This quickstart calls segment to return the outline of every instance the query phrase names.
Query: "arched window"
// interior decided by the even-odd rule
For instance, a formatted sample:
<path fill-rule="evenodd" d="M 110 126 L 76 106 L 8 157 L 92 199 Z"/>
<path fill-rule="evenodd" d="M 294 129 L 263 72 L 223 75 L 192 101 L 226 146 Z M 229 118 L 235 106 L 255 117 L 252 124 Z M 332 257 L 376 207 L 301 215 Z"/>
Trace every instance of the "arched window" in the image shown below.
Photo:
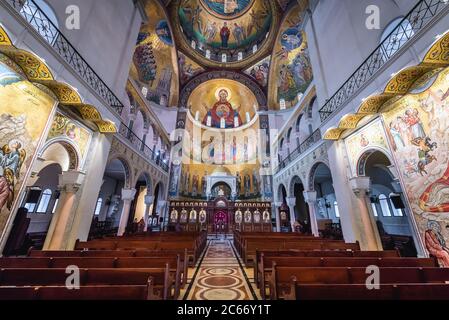
<path fill-rule="evenodd" d="M 394 195 L 394 194 L 390 194 L 389 199 L 390 204 L 393 210 L 393 216 L 398 217 L 403 217 L 404 215 L 402 209 L 398 208 L 395 207 L 391 198 L 392 195 Z"/>
<path fill-rule="evenodd" d="M 39 213 L 46 213 L 49 205 L 50 199 L 51 201 L 52 191 L 49 189 L 45 189 L 42 194 L 40 199 L 38 207 L 36 212 Z"/>
<path fill-rule="evenodd" d="M 413 27 L 410 22 L 402 17 L 399 17 L 390 22 L 384 30 L 381 37 L 381 43 L 383 42 L 381 47 L 382 57 L 383 60 L 386 61 L 398 51 L 414 34 Z"/>
<path fill-rule="evenodd" d="M 55 201 L 52 211 L 52 214 L 54 214 L 56 210 L 59 200 L 59 199 L 58 197 Z"/>
<path fill-rule="evenodd" d="M 335 215 L 338 219 L 340 216 L 340 215 L 337 201 L 334 201 L 334 207 Z"/>
<path fill-rule="evenodd" d="M 20 11 L 20 13 L 33 27 L 46 41 L 52 45 L 54 44 L 58 37 L 59 32 L 58 31 L 59 26 L 57 18 L 54 12 L 50 6 L 43 0 L 37 0 L 31 1 L 27 0 L 24 4 Z"/>
<path fill-rule="evenodd" d="M 100 215 L 100 214 L 102 207 L 103 200 L 102 198 L 98 198 L 95 209 L 94 215 L 96 216 Z"/>
<path fill-rule="evenodd" d="M 380 194 L 379 197 L 379 201 L 382 211 L 382 215 L 386 217 L 390 217 L 392 216 L 389 204 L 389 198 L 387 198 L 384 194 Z"/>
<path fill-rule="evenodd" d="M 371 203 L 371 208 L 372 206 L 373 213 L 375 217 L 378 217 L 377 206 L 376 208 L 376 203 Z"/>

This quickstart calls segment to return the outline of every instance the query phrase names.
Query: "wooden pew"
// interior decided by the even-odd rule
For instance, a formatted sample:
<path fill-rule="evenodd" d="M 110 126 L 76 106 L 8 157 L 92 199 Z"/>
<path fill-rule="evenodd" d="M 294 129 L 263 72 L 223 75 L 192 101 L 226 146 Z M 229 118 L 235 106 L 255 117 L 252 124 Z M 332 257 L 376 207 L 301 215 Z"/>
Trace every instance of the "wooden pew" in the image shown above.
<path fill-rule="evenodd" d="M 347 268 L 341 267 L 278 267 L 273 263 L 273 269 L 270 281 L 270 296 L 274 299 L 282 299 L 291 294 L 292 281 L 296 281 L 299 284 L 326 284 L 330 285 L 341 284 L 365 284 L 367 277 L 366 268 L 354 267 Z M 391 267 L 380 268 L 380 284 L 420 283 L 445 283 L 449 278 L 449 268 L 432 268 L 410 267 L 401 267 L 397 268 Z"/>
<path fill-rule="evenodd" d="M 379 290 L 368 290 L 365 284 L 333 284 L 329 285 L 317 284 L 302 284 L 292 281 L 290 292 L 292 292 L 284 297 L 288 300 L 420 300 L 449 300 L 449 284 L 422 283 L 392 284 L 380 284 Z"/>
<path fill-rule="evenodd" d="M 25 287 L 0 287 L 0 300 L 4 301 L 5 300 L 154 300 L 159 298 L 152 295 L 152 278 L 150 278 L 147 285 L 111 285 L 89 286 L 82 286 L 76 290 L 69 290 L 65 287 L 57 286 L 49 286 L 41 287 L 37 286 Z"/>
<path fill-rule="evenodd" d="M 170 281 L 173 285 L 174 289 L 173 296 L 170 292 L 170 297 L 174 299 L 178 298 L 180 292 L 181 278 L 183 267 L 181 263 L 179 255 L 168 257 L 122 257 L 118 258 L 110 257 L 67 257 L 45 258 L 28 257 L 26 258 L 0 258 L 0 268 L 5 269 L 11 269 L 18 268 L 22 269 L 31 268 L 49 268 L 64 269 L 70 266 L 75 266 L 79 268 L 112 269 L 112 268 L 125 269 L 135 269 L 164 268 L 167 264 L 169 265 Z"/>
<path fill-rule="evenodd" d="M 272 267 L 274 263 L 278 267 L 348 267 L 365 268 L 371 265 L 381 267 L 438 267 L 438 263 L 435 259 L 429 258 L 371 258 L 364 257 L 362 258 L 344 257 L 265 257 L 263 253 L 262 254 L 259 272 L 257 279 L 259 280 L 259 286 L 262 297 L 265 299 L 266 295 L 266 285 L 270 283 L 271 278 Z M 366 278 L 366 274 L 362 275 Z"/>
<path fill-rule="evenodd" d="M 152 290 L 148 294 L 153 298 L 168 300 L 172 286 L 170 282 L 169 268 L 168 263 L 165 268 L 127 269 L 80 269 L 80 287 L 86 286 L 127 285 L 148 285 L 148 281 L 151 280 L 151 286 Z M 13 287 L 38 286 L 46 287 L 50 286 L 65 287 L 68 275 L 65 269 L 30 269 L 0 269 L 0 287 Z"/>

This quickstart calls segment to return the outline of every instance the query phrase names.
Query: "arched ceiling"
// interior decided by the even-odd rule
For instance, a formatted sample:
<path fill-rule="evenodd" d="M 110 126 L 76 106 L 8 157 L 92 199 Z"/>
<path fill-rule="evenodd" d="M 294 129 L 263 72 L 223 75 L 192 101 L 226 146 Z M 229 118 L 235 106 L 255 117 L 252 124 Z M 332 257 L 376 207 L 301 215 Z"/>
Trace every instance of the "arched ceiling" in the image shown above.
<path fill-rule="evenodd" d="M 148 100 L 164 105 L 186 107 L 188 97 L 197 84 L 211 79 L 204 76 L 213 74 L 213 79 L 217 79 L 217 73 L 233 72 L 233 78 L 252 79 L 249 89 L 254 92 L 261 108 L 266 109 L 277 110 L 294 106 L 298 100 L 298 94 L 304 93 L 311 82 L 313 77 L 307 46 L 307 38 L 303 30 L 305 13 L 309 0 L 173 0 L 162 3 L 157 0 L 144 0 L 149 22 L 143 25 L 138 39 L 130 76 L 138 82 Z M 264 102 L 259 101 L 262 95 Z M 222 79 L 230 79 L 224 75 Z"/>

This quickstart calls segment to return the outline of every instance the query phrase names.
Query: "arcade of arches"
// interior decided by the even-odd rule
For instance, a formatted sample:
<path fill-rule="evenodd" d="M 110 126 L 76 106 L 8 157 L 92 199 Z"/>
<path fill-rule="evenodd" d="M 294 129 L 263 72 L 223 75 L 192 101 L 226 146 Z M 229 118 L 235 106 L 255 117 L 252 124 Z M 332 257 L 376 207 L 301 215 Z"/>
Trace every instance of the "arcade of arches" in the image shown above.
<path fill-rule="evenodd" d="M 62 27 L 66 0 L 29 0 L 0 2 L 0 210 L 0 253 L 6 257 L 53 254 L 83 249 L 108 249 L 114 258 L 119 249 L 134 249 L 154 259 L 182 254 L 172 289 L 163 290 L 159 298 L 188 299 L 279 299 L 290 297 L 269 271 L 256 263 L 276 261 L 255 253 L 261 250 L 312 252 L 327 260 L 328 251 L 352 252 L 367 251 L 365 258 L 409 257 L 449 269 L 449 185 L 448 151 L 449 63 L 448 2 L 434 0 L 427 28 L 408 18 L 419 8 L 387 0 L 377 0 L 388 16 L 380 31 L 354 27 L 361 19 L 349 18 L 365 11 L 363 5 L 340 7 L 331 1 L 309 0 L 160 0 L 114 1 L 105 5 L 112 16 L 106 19 L 93 0 L 83 10 L 91 12 L 86 27 L 98 43 Z M 111 34 L 117 20 L 127 25 Z M 31 16 L 39 16 L 39 22 L 30 22 Z"/>

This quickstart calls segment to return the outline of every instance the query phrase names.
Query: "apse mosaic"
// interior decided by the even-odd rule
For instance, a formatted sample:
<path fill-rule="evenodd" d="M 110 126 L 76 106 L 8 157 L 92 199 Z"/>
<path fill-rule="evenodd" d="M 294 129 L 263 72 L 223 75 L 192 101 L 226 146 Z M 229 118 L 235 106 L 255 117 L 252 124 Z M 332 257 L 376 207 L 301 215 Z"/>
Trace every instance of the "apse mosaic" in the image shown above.
<path fill-rule="evenodd" d="M 92 135 L 90 131 L 86 129 L 77 122 L 72 120 L 60 113 L 57 113 L 55 117 L 47 138 L 47 142 L 57 140 L 67 140 L 74 144 L 81 155 L 82 159 L 84 159 L 88 150 Z"/>
<path fill-rule="evenodd" d="M 345 139 L 346 149 L 350 163 L 353 175 L 357 175 L 357 163 L 363 153 L 368 150 L 373 149 L 379 150 L 388 154 L 390 153 L 383 127 L 382 123 L 379 119 L 374 121 L 357 132 Z"/>
<path fill-rule="evenodd" d="M 189 41 L 193 40 L 202 45 L 206 45 L 214 49 L 233 49 L 251 47 L 255 43 L 264 38 L 270 28 L 273 17 L 270 4 L 268 0 L 262 0 L 258 1 L 250 0 L 186 0 L 181 1 L 178 13 L 180 24 L 185 35 Z"/>
<path fill-rule="evenodd" d="M 225 79 L 218 79 L 205 82 L 196 88 L 189 97 L 188 104 L 193 117 L 207 127 L 226 129 L 239 127 L 249 122 L 254 118 L 256 110 L 258 106 L 257 100 L 255 96 L 247 87 L 236 81 Z"/>
<path fill-rule="evenodd" d="M 391 144 L 413 213 L 426 248 L 429 253 L 437 257 L 442 265 L 449 267 L 449 232 L 448 227 L 449 219 L 449 148 L 447 139 L 449 132 L 449 90 L 448 85 L 449 69 L 445 69 L 438 77 L 430 88 L 420 93 L 408 94 L 397 102 L 383 114 Z"/>
<path fill-rule="evenodd" d="M 271 57 L 269 56 L 264 59 L 245 71 L 245 73 L 253 78 L 260 86 L 264 88 L 268 86 L 268 81 L 270 66 Z"/>
<path fill-rule="evenodd" d="M 13 71 L 5 65 L 0 62 L 0 99 L 2 103 L 0 107 L 0 222 L 0 231 L 2 237 L 11 214 L 16 208 L 20 192 L 24 186 L 28 171 L 36 154 L 55 103 L 52 98 L 18 75 L 14 75 Z"/>
<path fill-rule="evenodd" d="M 143 24 L 139 33 L 136 45 L 130 72 L 131 77 L 137 81 L 144 90 L 147 99 L 156 103 L 164 106 L 177 104 L 178 92 L 178 71 L 176 57 L 176 52 L 169 24 L 164 11 L 156 1 L 147 1 L 145 7 L 149 23 Z"/>
<path fill-rule="evenodd" d="M 302 26 L 304 13 L 299 6 L 295 6 L 288 14 L 286 19 L 283 23 L 275 46 L 272 60 L 271 79 L 274 79 L 270 85 L 270 97 L 272 105 L 276 105 L 285 104 L 286 108 L 294 106 L 297 102 L 299 93 L 304 93 L 313 79 L 313 74 L 308 49 L 306 36 Z"/>

